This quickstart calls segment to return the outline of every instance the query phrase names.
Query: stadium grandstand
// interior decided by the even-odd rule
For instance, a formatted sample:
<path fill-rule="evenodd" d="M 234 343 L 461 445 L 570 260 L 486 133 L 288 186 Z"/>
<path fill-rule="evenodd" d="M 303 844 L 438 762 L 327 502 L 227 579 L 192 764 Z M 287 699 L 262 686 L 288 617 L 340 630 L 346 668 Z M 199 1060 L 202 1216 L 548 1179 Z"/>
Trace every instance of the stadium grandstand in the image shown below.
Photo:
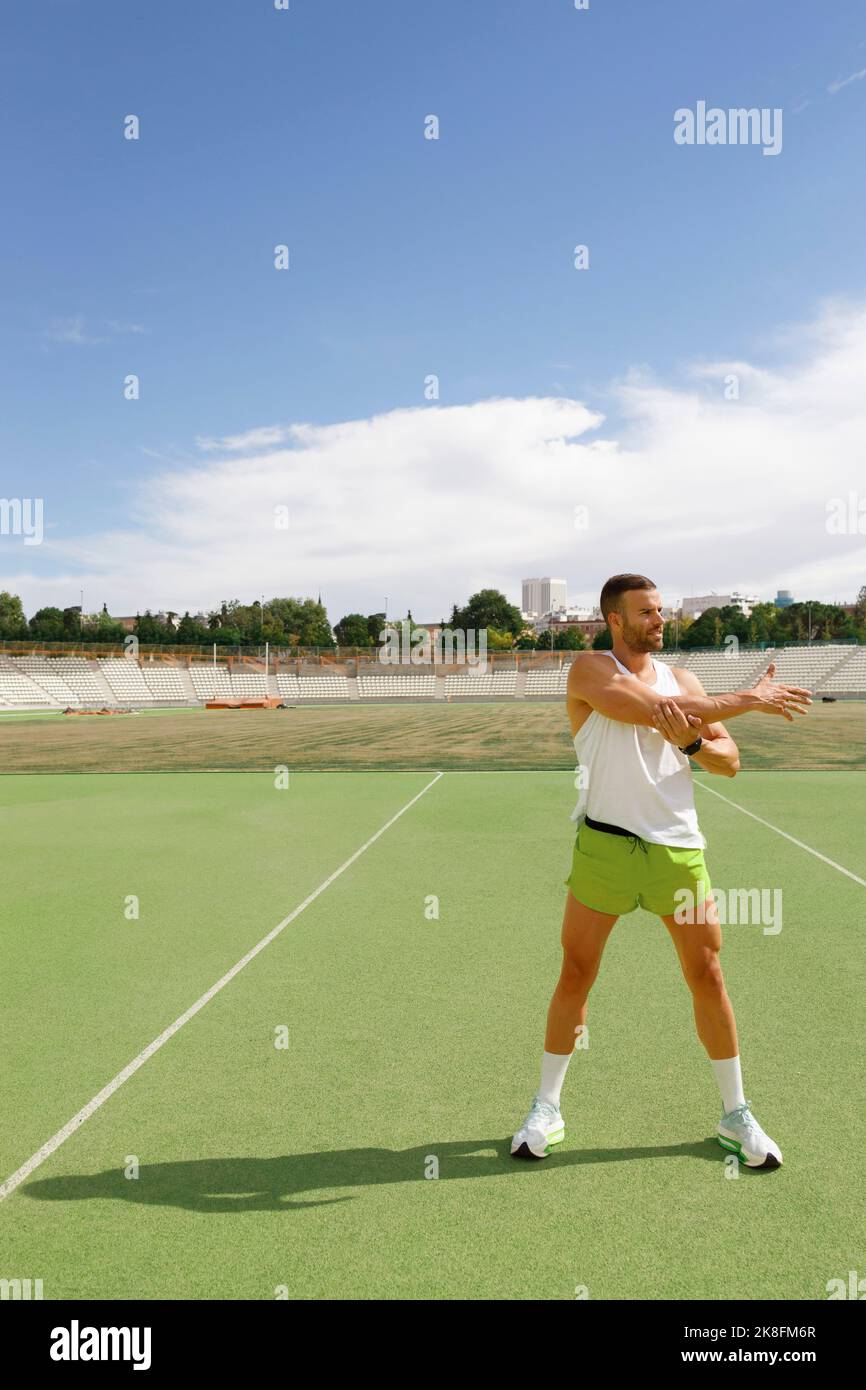
<path fill-rule="evenodd" d="M 201 706 L 211 701 L 279 700 L 285 704 L 402 701 L 435 701 L 564 700 L 572 653 L 530 651 L 489 655 L 485 671 L 451 665 L 426 667 L 383 665 L 354 656 L 301 656 L 265 666 L 264 659 L 232 658 L 208 662 L 187 657 L 106 656 L 95 649 L 62 656 L 38 650 L 25 654 L 0 653 L 0 711 Z M 758 649 L 667 651 L 659 659 L 693 670 L 709 693 L 751 686 L 772 659 L 779 678 L 834 698 L 866 698 L 866 647 L 839 643 Z"/>

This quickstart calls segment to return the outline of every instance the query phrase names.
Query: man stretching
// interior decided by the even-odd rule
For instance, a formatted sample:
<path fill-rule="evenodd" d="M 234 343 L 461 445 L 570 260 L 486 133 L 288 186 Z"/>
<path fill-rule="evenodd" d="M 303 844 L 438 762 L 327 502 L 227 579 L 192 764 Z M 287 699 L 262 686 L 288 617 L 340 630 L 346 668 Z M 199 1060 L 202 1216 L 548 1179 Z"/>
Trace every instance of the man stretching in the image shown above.
<path fill-rule="evenodd" d="M 735 1021 L 719 962 L 721 931 L 702 850 L 706 843 L 697 823 L 690 757 L 706 772 L 733 777 L 740 767 L 737 747 L 720 720 L 753 712 L 783 716 L 790 721 L 811 704 L 810 692 L 775 682 L 773 663 L 752 688 L 709 697 L 694 672 L 653 659 L 664 643 L 661 599 L 653 582 L 640 574 L 612 576 L 603 587 L 599 605 L 611 631 L 613 651 L 579 653 L 572 662 L 567 689 L 567 709 L 584 788 L 574 814 L 578 827 L 562 929 L 563 965 L 549 1008 L 540 1084 L 527 1118 L 512 1140 L 512 1155 L 543 1159 L 565 1137 L 559 1097 L 575 1042 L 586 1021 L 588 995 L 598 971 L 605 943 L 618 917 L 640 906 L 660 917 L 671 934 L 693 1001 L 697 1033 L 709 1056 L 721 1093 L 723 1114 L 717 1129 L 719 1142 L 749 1167 L 778 1168 L 783 1155 L 753 1117 L 743 1091 Z"/>

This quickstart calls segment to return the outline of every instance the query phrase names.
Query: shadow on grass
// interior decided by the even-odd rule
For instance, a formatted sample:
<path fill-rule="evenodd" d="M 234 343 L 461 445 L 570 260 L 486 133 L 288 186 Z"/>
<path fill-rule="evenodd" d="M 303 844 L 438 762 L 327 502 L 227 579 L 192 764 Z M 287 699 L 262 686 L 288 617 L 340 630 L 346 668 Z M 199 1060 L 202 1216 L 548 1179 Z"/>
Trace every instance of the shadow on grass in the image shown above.
<path fill-rule="evenodd" d="M 542 1162 L 512 1159 L 509 1140 L 499 1138 L 431 1143 L 400 1151 L 373 1147 L 265 1158 L 234 1157 L 142 1164 L 139 1179 L 127 1179 L 120 1168 L 91 1174 L 58 1176 L 30 1182 L 22 1191 L 32 1199 L 52 1201 L 118 1200 L 149 1205 L 164 1205 L 202 1212 L 301 1209 L 355 1200 L 348 1195 L 296 1201 L 304 1193 L 351 1189 L 424 1180 L 432 1157 L 438 1160 L 440 1181 L 511 1176 L 517 1180 L 536 1181 L 567 1168 L 590 1164 L 688 1157 L 723 1163 L 725 1154 L 714 1140 L 656 1146 L 558 1151 Z"/>

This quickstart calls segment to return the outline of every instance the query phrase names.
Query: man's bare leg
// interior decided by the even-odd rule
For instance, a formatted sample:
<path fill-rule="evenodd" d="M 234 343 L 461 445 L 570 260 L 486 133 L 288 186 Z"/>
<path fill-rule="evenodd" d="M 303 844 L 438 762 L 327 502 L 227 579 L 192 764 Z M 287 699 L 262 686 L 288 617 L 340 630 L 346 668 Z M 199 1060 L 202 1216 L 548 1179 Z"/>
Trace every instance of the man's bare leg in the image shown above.
<path fill-rule="evenodd" d="M 586 1021 L 587 997 L 597 974 L 606 941 L 618 917 L 597 911 L 579 902 L 569 890 L 567 894 L 561 934 L 563 959 L 560 976 L 549 1007 L 545 1040 L 545 1051 L 550 1054 L 570 1055 L 574 1049 L 576 1032 Z"/>
<path fill-rule="evenodd" d="M 529 1114 L 512 1140 L 511 1154 L 519 1158 L 544 1158 L 564 1137 L 564 1125 L 559 1109 L 560 1092 L 575 1045 L 575 1035 L 586 1022 L 587 997 L 597 974 L 605 943 L 618 916 L 595 911 L 581 903 L 569 892 L 567 896 L 561 935 L 563 958 L 560 976 L 549 1007 L 540 1083 Z"/>
<path fill-rule="evenodd" d="M 696 915 L 705 921 L 678 923 L 673 915 L 661 917 L 674 942 L 685 980 L 692 994 L 697 1033 L 711 1060 L 732 1059 L 738 1055 L 737 1031 L 732 1005 L 726 990 L 719 957 L 721 945 L 721 930 L 714 900 L 709 897 Z"/>
<path fill-rule="evenodd" d="M 703 922 L 677 923 L 673 916 L 661 918 L 673 938 L 685 979 L 692 993 L 697 1032 L 709 1056 L 722 1097 L 723 1116 L 717 1127 L 719 1142 L 728 1152 L 737 1154 L 740 1161 L 753 1168 L 778 1168 L 783 1163 L 779 1145 L 765 1133 L 752 1114 L 744 1097 L 736 1027 L 732 1006 L 726 990 L 719 960 L 721 932 L 714 900 L 710 897 L 703 904 Z"/>

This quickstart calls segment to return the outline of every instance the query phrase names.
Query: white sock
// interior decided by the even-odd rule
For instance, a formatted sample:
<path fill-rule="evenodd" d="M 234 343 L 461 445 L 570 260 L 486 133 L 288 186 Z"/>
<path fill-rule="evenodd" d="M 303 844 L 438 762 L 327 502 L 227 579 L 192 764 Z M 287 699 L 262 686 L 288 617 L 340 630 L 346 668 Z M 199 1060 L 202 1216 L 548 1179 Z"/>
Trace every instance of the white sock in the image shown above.
<path fill-rule="evenodd" d="M 729 1059 L 712 1060 L 712 1065 L 722 1096 L 724 1111 L 726 1113 L 745 1103 L 744 1097 L 739 1054 Z"/>
<path fill-rule="evenodd" d="M 561 1055 L 544 1051 L 542 1060 L 541 1077 L 538 1093 L 541 1100 L 559 1108 L 561 1090 L 572 1054 Z"/>

